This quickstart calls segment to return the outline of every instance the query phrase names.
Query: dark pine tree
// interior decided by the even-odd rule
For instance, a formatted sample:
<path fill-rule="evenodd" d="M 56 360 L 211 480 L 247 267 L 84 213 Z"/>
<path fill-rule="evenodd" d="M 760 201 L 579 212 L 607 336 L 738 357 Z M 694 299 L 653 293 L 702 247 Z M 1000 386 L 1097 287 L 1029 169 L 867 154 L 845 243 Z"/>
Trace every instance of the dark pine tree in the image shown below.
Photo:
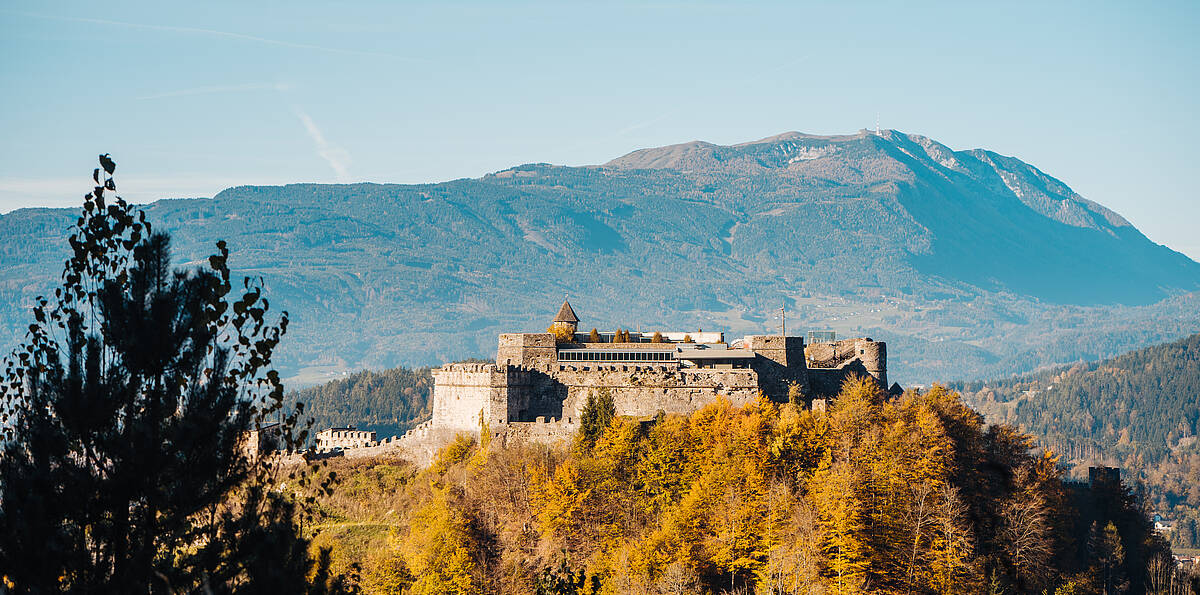
<path fill-rule="evenodd" d="M 0 574 L 14 592 L 149 593 L 216 592 L 324 592 L 341 590 L 344 580 L 329 576 L 327 552 L 313 559 L 296 523 L 305 503 L 294 501 L 283 488 L 286 470 L 247 446 L 253 430 L 276 436 L 281 447 L 293 447 L 306 437 L 296 422 L 303 406 L 284 412 L 282 384 L 271 366 L 272 354 L 287 327 L 286 312 L 272 324 L 260 283 L 246 281 L 240 298 L 232 290 L 224 241 L 203 270 L 172 270 L 168 235 L 153 232 L 143 213 L 115 195 L 114 164 L 105 154 L 93 175 L 97 185 L 87 196 L 69 241 L 71 252 L 53 299 L 38 298 L 25 340 L 6 361 L 2 403 L 3 433 L 0 455 Z M 303 469 L 292 472 L 292 486 L 315 474 Z"/>
<path fill-rule="evenodd" d="M 580 414 L 580 427 L 577 440 L 585 448 L 590 449 L 609 426 L 616 414 L 615 403 L 611 393 L 606 387 L 590 392 Z"/>

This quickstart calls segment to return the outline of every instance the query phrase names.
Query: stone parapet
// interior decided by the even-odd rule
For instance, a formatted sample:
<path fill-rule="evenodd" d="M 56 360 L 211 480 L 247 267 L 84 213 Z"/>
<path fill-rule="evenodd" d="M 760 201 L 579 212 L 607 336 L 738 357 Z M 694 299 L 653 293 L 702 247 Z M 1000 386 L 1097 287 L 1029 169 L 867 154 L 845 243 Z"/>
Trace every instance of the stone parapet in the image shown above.
<path fill-rule="evenodd" d="M 495 364 L 466 364 L 447 364 L 433 371 L 434 383 L 432 423 L 438 428 L 455 431 L 477 431 L 483 421 L 498 417 L 507 418 L 508 371 L 498 368 Z"/>
<path fill-rule="evenodd" d="M 499 335 L 496 363 L 448 364 L 434 371 L 433 418 L 394 440 L 372 448 L 401 452 L 416 460 L 431 460 L 435 450 L 463 432 L 478 438 L 483 430 L 504 443 L 528 442 L 549 443 L 571 439 L 589 397 L 606 391 L 612 397 L 618 415 L 647 418 L 662 412 L 687 415 L 723 397 L 736 404 L 752 403 L 762 394 L 775 401 L 788 400 L 790 387 L 798 386 L 803 396 L 815 404 L 836 393 L 849 374 L 864 374 L 886 384 L 886 345 L 866 339 L 852 339 L 827 347 L 820 343 L 806 348 L 803 338 L 754 334 L 734 343 L 736 351 L 750 367 L 690 367 L 691 360 L 610 362 L 558 360 L 559 348 L 598 350 L 660 350 L 677 348 L 679 343 L 615 343 L 557 344 L 551 333 L 516 333 Z M 849 358 L 826 367 L 809 368 L 808 362 L 813 355 L 824 356 L 826 350 Z"/>
<path fill-rule="evenodd" d="M 781 402 L 787 400 L 790 386 L 794 384 L 799 385 L 801 392 L 806 395 L 811 392 L 804 353 L 804 342 L 803 337 L 771 335 L 754 335 L 743 338 L 745 345 L 755 353 L 756 357 L 751 365 L 759 374 L 759 388 L 772 400 Z"/>
<path fill-rule="evenodd" d="M 537 443 L 551 445 L 560 442 L 566 442 L 571 440 L 579 426 L 578 421 L 574 419 L 558 419 L 540 417 L 532 422 L 516 422 L 508 424 L 500 432 L 496 432 L 496 437 L 500 439 L 505 447 L 519 443 Z"/>

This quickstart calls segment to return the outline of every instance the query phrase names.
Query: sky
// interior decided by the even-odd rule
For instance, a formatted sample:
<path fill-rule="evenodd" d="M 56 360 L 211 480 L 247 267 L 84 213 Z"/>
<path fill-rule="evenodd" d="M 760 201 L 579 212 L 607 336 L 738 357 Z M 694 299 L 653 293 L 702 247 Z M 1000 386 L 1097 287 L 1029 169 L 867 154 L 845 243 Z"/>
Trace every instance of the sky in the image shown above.
<path fill-rule="evenodd" d="M 306 182 L 434 182 L 481 175 L 523 163 L 598 164 L 640 148 L 700 140 L 729 145 L 789 131 L 838 135 L 876 126 L 929 136 L 955 149 L 984 148 L 1025 160 L 1127 218 L 1151 239 L 1200 260 L 1200 202 L 1193 179 L 1199 162 L 1200 3 L 845 2 L 517 3 L 302 2 L 0 2 L 0 213 L 31 206 L 73 206 L 88 191 L 97 153 L 110 153 L 117 160 L 120 194 L 139 203 L 167 197 L 207 197 L 234 185 Z"/>

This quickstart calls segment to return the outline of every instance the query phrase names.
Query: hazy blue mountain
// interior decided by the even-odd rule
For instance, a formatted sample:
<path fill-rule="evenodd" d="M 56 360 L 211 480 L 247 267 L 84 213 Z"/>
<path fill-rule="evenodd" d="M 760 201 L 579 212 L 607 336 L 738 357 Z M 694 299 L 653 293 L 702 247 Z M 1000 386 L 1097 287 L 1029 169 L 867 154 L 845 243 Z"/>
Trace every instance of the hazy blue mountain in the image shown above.
<path fill-rule="evenodd" d="M 1081 359 L 1096 359 L 1200 329 L 1200 264 L 1150 241 L 1120 216 L 1077 195 L 1064 184 L 1022 161 L 982 150 L 955 151 L 921 136 L 887 132 L 828 137 L 791 133 L 731 147 L 698 142 L 637 151 L 598 167 L 524 165 L 474 179 L 419 185 L 299 185 L 230 188 L 210 199 L 162 200 L 146 207 L 152 220 L 175 234 L 177 257 L 198 261 L 223 237 L 233 249 L 232 265 L 266 280 L 274 303 L 293 313 L 292 335 L 283 354 L 285 369 L 311 380 L 348 369 L 429 364 L 494 353 L 497 331 L 543 329 L 567 292 L 587 327 L 719 328 L 737 333 L 778 330 L 778 309 L 787 304 L 789 329 L 829 328 L 889 340 L 893 376 L 903 382 L 998 375 Z M 0 216 L 0 315 L 9 345 L 19 337 L 31 299 L 57 278 L 73 211 L 29 208 Z"/>

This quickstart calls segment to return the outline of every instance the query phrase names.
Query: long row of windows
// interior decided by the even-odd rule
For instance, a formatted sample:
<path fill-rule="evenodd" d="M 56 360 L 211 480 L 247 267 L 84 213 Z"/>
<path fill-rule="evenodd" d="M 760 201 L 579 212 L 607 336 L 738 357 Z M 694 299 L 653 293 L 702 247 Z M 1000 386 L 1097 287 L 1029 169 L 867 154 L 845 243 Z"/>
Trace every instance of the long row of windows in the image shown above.
<path fill-rule="evenodd" d="M 618 362 L 633 362 L 644 361 L 663 362 L 675 360 L 675 353 L 664 351 L 633 351 L 629 352 L 600 350 L 564 350 L 558 352 L 558 361 L 595 361 Z"/>

